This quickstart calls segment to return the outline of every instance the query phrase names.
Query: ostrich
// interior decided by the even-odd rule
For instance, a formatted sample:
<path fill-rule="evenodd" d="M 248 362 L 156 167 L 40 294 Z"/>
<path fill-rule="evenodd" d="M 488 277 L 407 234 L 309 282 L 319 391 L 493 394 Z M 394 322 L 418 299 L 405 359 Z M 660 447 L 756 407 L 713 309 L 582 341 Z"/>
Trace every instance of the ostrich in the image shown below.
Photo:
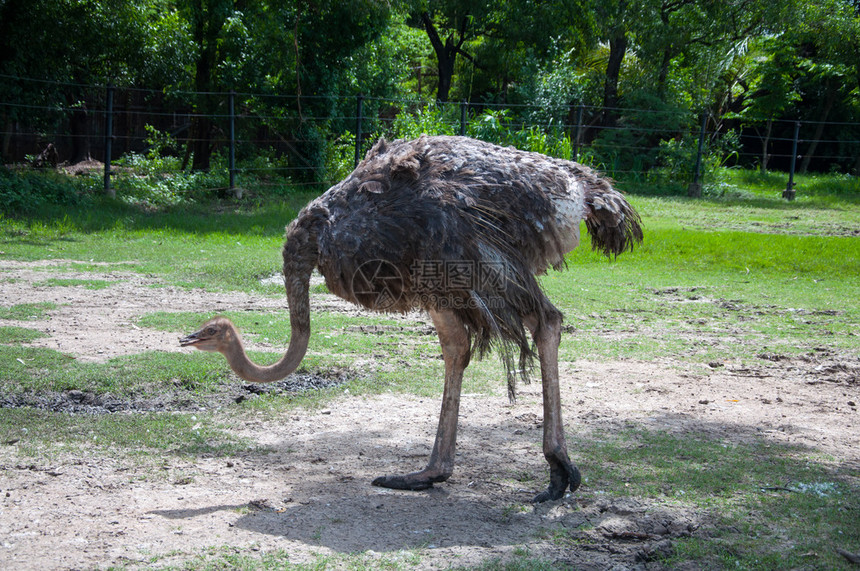
<path fill-rule="evenodd" d="M 274 382 L 294 372 L 304 357 L 310 337 L 309 280 L 312 270 L 318 267 L 330 292 L 372 310 L 404 312 L 419 308 L 430 314 L 440 341 L 445 371 L 442 405 L 435 442 L 427 466 L 421 471 L 375 478 L 373 486 L 420 491 L 449 478 L 453 471 L 460 393 L 464 371 L 475 352 L 479 356 L 496 345 L 506 367 L 511 399 L 517 378 L 526 378 L 530 363 L 537 357 L 540 366 L 543 398 L 543 453 L 550 466 L 550 485 L 533 499 L 537 502 L 557 499 L 580 486 L 580 472 L 569 459 L 563 432 L 557 362 L 563 316 L 544 293 L 534 275 L 565 266 L 564 255 L 579 244 L 579 223 L 584 220 L 594 248 L 608 255 L 618 255 L 642 240 L 639 215 L 608 182 L 577 163 L 460 137 L 424 136 L 414 140 L 378 141 L 349 176 L 307 205 L 287 228 L 283 256 L 283 271 L 290 314 L 291 338 L 284 356 L 272 366 L 258 366 L 247 357 L 238 331 L 226 318 L 216 317 L 180 341 L 181 345 L 224 354 L 235 374 L 251 382 Z"/>

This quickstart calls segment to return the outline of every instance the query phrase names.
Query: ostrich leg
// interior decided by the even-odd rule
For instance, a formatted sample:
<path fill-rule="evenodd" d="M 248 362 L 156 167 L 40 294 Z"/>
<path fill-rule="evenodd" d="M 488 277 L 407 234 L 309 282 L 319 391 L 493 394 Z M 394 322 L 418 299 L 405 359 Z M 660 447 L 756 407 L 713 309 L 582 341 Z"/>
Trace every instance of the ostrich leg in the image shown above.
<path fill-rule="evenodd" d="M 532 501 L 537 503 L 561 498 L 569 484 L 571 491 L 575 491 L 581 483 L 580 471 L 571 462 L 568 456 L 561 413 L 561 404 L 558 369 L 558 353 L 561 331 L 561 314 L 556 311 L 546 318 L 542 327 L 537 326 L 539 322 L 535 316 L 530 316 L 524 320 L 525 325 L 531 330 L 537 346 L 541 369 L 543 401 L 543 452 L 550 466 L 550 483 L 548 488 L 534 497 Z"/>
<path fill-rule="evenodd" d="M 428 465 L 423 470 L 402 475 L 394 475 L 378 477 L 371 483 L 376 486 L 396 489 L 419 490 L 430 488 L 434 482 L 441 482 L 447 480 L 453 472 L 460 397 L 463 374 L 469 362 L 470 340 L 465 326 L 453 311 L 431 311 L 430 315 L 436 328 L 439 337 L 445 364 L 445 380 L 441 412 L 435 441 Z"/>

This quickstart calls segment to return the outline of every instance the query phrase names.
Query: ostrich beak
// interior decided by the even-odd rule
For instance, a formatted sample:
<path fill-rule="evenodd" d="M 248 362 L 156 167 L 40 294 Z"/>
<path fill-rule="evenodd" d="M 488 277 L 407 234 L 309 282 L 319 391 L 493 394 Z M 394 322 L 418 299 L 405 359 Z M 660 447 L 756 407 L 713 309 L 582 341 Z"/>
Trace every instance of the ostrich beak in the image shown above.
<path fill-rule="evenodd" d="M 179 343 L 181 347 L 193 346 L 203 340 L 199 336 L 199 332 L 195 332 L 184 337 L 180 338 Z"/>
<path fill-rule="evenodd" d="M 205 323 L 200 329 L 179 339 L 179 343 L 181 347 L 188 347 L 190 346 L 203 351 L 219 351 L 220 344 L 223 340 L 224 334 L 224 329 L 223 324 L 216 323 L 211 320 Z"/>

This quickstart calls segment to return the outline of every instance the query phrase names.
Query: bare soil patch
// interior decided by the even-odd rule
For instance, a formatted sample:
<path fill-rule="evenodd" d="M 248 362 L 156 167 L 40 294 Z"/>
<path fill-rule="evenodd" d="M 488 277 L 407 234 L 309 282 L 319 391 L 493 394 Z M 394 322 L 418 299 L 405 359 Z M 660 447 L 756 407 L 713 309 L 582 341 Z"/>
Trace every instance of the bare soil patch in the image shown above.
<path fill-rule="evenodd" d="M 208 551 L 251 554 L 284 550 L 292 563 L 312 561 L 318 556 L 360 553 L 369 561 L 393 561 L 425 568 L 474 565 L 522 551 L 582 569 L 656 569 L 677 538 L 710 532 L 714 527 L 709 516 L 657 498 L 606 499 L 585 480 L 582 491 L 557 502 L 533 506 L 527 502 L 545 483 L 545 463 L 540 453 L 541 426 L 539 386 L 524 386 L 515 405 L 507 401 L 500 379 L 500 396 L 466 395 L 462 406 L 457 468 L 451 480 L 425 492 L 400 492 L 371 487 L 370 480 L 381 474 L 422 468 L 430 451 L 439 407 L 438 400 L 391 394 L 369 397 L 343 395 L 322 411 L 238 417 L 231 429 L 260 447 L 236 457 L 164 457 L 158 467 L 144 466 L 122 453 L 79 452 L 36 461 L 21 454 L 9 435 L 0 436 L 0 568 L 13 569 L 145 568 L 183 564 Z M 662 432 L 703 434 L 728 444 L 761 439 L 802 446 L 832 456 L 834 465 L 860 471 L 858 357 L 821 351 L 798 357 L 762 354 L 754 364 L 718 363 L 707 366 L 666 359 L 650 362 L 624 360 L 605 362 L 579 361 L 562 365 L 563 412 L 571 436 L 633 424 Z M 34 286 L 45 279 L 45 265 L 0 261 L 0 305 L 50 301 L 58 305 L 43 321 L 1 323 L 38 329 L 49 335 L 32 343 L 58 350 L 87 362 L 146 351 L 179 351 L 178 335 L 137 328 L 134 319 L 151 311 L 197 311 L 286 309 L 283 301 L 236 293 L 207 294 L 165 285 L 154 278 L 105 266 L 103 272 L 76 272 L 55 261 L 50 277 L 110 280 L 107 289 Z M 95 395 L 58 393 L 41 398 L 72 401 L 52 408 L 82 412 L 109 412 L 110 406 Z M 167 394 L 160 402 L 136 407 L 122 402 L 113 414 L 134 414 L 134 410 L 184 410 Z M 558 527 L 573 531 L 575 542 L 556 542 L 549 531 Z M 238 380 L 223 396 L 227 405 L 246 390 Z M 330 295 L 312 297 L 317 307 L 342 308 Z M 367 335 L 398 335 L 395 329 L 369 328 Z"/>

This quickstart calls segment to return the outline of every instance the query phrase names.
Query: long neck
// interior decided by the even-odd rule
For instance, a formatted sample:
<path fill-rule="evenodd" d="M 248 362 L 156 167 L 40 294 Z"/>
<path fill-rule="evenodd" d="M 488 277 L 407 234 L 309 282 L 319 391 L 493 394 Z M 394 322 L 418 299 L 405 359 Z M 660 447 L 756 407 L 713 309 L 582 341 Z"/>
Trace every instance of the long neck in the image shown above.
<path fill-rule="evenodd" d="M 287 241 L 283 251 L 285 284 L 290 314 L 291 334 L 289 345 L 285 353 L 279 361 L 269 366 L 259 366 L 250 360 L 242 347 L 241 341 L 231 344 L 231 351 L 225 354 L 231 367 L 237 375 L 248 381 L 265 383 L 281 380 L 296 370 L 304 357 L 308 346 L 310 335 L 309 284 L 311 273 L 317 262 L 317 252 L 316 233 L 310 230 L 301 215 L 287 231 Z"/>
<path fill-rule="evenodd" d="M 287 283 L 289 309 L 290 313 L 291 335 L 289 345 L 284 355 L 275 363 L 269 366 L 260 366 L 250 360 L 240 342 L 231 344 L 230 351 L 225 354 L 230 366 L 236 374 L 247 381 L 265 383 L 279 381 L 294 372 L 300 364 L 306 352 L 310 336 L 309 299 L 307 281 L 302 287 L 296 282 L 296 288 Z"/>

